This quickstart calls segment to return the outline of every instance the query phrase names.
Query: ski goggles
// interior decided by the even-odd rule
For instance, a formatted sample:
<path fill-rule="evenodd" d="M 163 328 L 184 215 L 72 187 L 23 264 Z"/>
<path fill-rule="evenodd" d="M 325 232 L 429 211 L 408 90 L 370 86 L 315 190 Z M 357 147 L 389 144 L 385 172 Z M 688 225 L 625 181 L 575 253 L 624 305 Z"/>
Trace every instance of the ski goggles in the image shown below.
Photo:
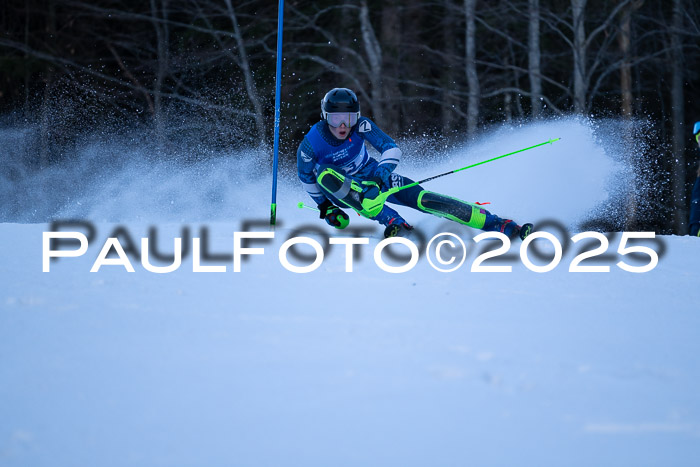
<path fill-rule="evenodd" d="M 344 123 L 348 128 L 354 126 L 357 122 L 359 118 L 359 112 L 334 112 L 332 113 L 326 113 L 326 121 L 330 126 L 335 128 L 339 127 Z"/>
<path fill-rule="evenodd" d="M 693 132 L 694 136 L 695 134 L 696 140 L 700 145 L 700 121 L 699 121 L 694 124 Z"/>

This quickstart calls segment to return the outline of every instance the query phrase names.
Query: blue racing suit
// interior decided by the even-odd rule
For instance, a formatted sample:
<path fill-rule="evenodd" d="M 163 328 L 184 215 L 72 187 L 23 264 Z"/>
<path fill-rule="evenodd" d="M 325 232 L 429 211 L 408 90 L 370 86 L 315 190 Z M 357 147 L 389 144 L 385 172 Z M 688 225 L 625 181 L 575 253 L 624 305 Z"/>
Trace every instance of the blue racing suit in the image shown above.
<path fill-rule="evenodd" d="M 332 167 L 339 172 L 360 182 L 372 180 L 376 181 L 382 192 L 394 187 L 412 184 L 413 180 L 393 172 L 401 157 L 401 152 L 396 143 L 368 118 L 360 117 L 345 140 L 339 140 L 331 133 L 325 121 L 320 121 L 313 126 L 304 138 L 297 151 L 297 165 L 299 178 L 308 194 L 319 205 L 327 200 L 337 205 L 344 206 L 334 196 L 319 185 L 317 178 L 322 167 Z M 462 224 L 485 230 L 500 230 L 506 221 L 490 213 L 481 207 L 461 200 L 425 190 L 419 184 L 389 196 L 386 201 L 453 220 Z M 385 226 L 397 222 L 405 222 L 397 212 L 385 204 L 380 213 L 373 218 Z M 380 154 L 379 160 L 370 157 L 367 151 L 366 142 L 372 145 Z"/>

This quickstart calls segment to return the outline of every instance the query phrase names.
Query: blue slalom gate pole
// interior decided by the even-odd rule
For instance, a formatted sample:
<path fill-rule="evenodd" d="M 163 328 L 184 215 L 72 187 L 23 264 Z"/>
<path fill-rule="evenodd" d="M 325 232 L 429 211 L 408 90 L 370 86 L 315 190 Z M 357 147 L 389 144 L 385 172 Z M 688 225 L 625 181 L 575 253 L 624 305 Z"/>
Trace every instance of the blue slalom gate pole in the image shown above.
<path fill-rule="evenodd" d="M 280 109 L 280 96 L 281 80 L 282 58 L 283 18 L 284 0 L 279 0 L 278 13 L 277 51 L 276 76 L 275 106 L 274 129 L 273 164 L 272 200 L 271 203 L 270 226 L 276 225 L 276 202 L 277 182 L 279 143 Z"/>

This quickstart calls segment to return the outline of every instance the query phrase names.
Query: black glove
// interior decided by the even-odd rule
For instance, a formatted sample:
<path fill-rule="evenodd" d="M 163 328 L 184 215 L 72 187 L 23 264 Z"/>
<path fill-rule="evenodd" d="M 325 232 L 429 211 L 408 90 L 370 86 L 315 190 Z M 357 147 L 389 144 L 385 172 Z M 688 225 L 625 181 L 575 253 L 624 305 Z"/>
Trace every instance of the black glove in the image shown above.
<path fill-rule="evenodd" d="M 349 223 L 349 217 L 341 209 L 334 205 L 327 199 L 318 206 L 320 213 L 320 218 L 325 219 L 328 224 L 339 229 L 344 229 Z"/>

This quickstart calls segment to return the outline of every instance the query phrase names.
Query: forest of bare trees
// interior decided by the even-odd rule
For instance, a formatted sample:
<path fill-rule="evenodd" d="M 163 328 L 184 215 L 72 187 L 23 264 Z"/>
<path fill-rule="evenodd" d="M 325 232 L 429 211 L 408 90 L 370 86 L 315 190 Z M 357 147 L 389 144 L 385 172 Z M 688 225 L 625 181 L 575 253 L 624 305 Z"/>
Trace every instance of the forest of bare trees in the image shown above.
<path fill-rule="evenodd" d="M 699 157 L 689 130 L 700 117 L 700 7 L 687 0 L 654 1 L 646 0 L 365 0 L 319 1 L 286 0 L 285 9 L 284 58 L 282 88 L 282 146 L 284 158 L 292 158 L 300 137 L 318 117 L 320 97 L 332 86 L 353 87 L 362 101 L 362 111 L 394 136 L 428 134 L 448 140 L 469 140 L 493 122 L 539 119 L 569 114 L 650 122 L 655 130 L 655 176 L 667 181 L 656 202 L 663 206 L 666 223 L 653 228 L 684 234 L 689 187 Z M 0 5 L 0 113 L 40 123 L 45 141 L 36 165 L 54 164 L 71 132 L 58 130 L 77 125 L 99 128 L 125 124 L 142 125 L 167 142 L 173 122 L 184 119 L 206 121 L 216 130 L 207 139 L 225 146 L 235 137 L 250 145 L 271 145 L 277 30 L 277 2 L 256 0 L 4 0 Z"/>

